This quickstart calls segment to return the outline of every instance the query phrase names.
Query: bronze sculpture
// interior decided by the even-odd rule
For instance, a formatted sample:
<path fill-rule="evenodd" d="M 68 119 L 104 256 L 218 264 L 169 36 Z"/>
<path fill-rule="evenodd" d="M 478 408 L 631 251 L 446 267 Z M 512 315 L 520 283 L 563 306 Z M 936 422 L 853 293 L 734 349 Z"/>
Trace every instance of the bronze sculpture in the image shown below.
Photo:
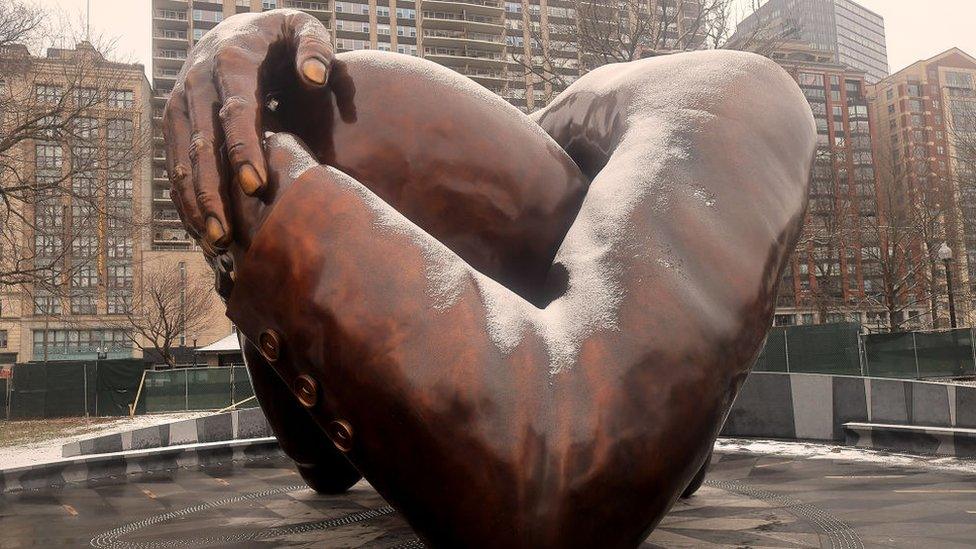
<path fill-rule="evenodd" d="M 239 326 L 259 399 L 283 447 L 315 489 L 342 492 L 362 475 L 434 546 L 549 547 L 636 546 L 698 473 L 770 324 L 779 275 L 798 234 L 805 210 L 807 177 L 815 146 L 813 118 L 796 84 L 772 62 L 750 54 L 701 51 L 603 67 L 580 78 L 550 105 L 528 118 L 476 84 L 433 63 L 376 51 L 332 55 L 325 29 L 301 12 L 281 10 L 231 17 L 204 38 L 189 57 L 165 112 L 169 171 L 182 220 L 213 259 L 230 318 Z"/>

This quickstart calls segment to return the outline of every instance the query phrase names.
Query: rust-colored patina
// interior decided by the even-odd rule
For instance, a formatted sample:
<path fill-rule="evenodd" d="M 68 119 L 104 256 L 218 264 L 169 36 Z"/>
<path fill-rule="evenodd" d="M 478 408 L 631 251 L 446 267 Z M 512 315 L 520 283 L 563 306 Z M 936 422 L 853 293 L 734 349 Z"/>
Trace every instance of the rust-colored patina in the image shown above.
<path fill-rule="evenodd" d="M 379 52 L 331 53 L 325 29 L 303 13 L 281 10 L 231 17 L 206 36 L 192 53 L 165 110 L 169 171 L 183 222 L 211 256 L 230 317 L 239 326 L 258 398 L 283 446 L 310 485 L 323 492 L 341 492 L 363 475 L 432 546 L 537 547 L 632 547 L 640 543 L 684 490 L 698 482 L 705 459 L 770 325 L 777 282 L 800 229 L 816 132 L 808 106 L 791 78 L 766 59 L 736 52 L 696 52 L 603 67 L 581 78 L 549 106 L 527 117 L 473 82 L 430 62 Z"/>

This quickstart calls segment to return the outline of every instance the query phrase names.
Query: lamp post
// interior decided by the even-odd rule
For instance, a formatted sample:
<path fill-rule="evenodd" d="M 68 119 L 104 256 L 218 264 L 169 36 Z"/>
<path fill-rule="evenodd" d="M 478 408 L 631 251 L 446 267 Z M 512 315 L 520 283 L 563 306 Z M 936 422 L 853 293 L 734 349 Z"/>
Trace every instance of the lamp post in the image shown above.
<path fill-rule="evenodd" d="M 957 327 L 953 291 L 952 287 L 951 262 L 953 258 L 953 252 L 946 242 L 943 242 L 938 251 L 938 257 L 944 262 L 949 307 L 950 321 L 950 326 L 954 329 Z"/>

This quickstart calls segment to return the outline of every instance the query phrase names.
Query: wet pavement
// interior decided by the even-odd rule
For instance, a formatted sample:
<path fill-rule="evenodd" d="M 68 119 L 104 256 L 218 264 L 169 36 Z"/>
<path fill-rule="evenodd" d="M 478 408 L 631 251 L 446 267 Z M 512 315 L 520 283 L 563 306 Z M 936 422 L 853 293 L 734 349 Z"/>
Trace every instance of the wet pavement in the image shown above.
<path fill-rule="evenodd" d="M 421 547 L 408 525 L 364 482 L 342 496 L 321 496 L 307 489 L 284 457 L 262 457 L 234 463 L 177 469 L 162 473 L 132 475 L 80 485 L 11 493 L 0 496 L 0 547 L 113 547 L 117 548 L 200 547 Z M 706 485 L 692 498 L 679 502 L 643 546 L 648 547 L 926 547 L 931 549 L 976 546 L 976 473 L 895 466 L 851 460 L 812 459 L 734 452 L 716 453 Z"/>

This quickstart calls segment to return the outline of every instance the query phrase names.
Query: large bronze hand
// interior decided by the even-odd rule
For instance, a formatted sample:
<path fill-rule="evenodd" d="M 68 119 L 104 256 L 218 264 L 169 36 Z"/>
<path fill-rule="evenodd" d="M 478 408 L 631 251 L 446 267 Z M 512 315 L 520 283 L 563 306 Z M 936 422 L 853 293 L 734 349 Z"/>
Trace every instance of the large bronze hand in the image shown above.
<path fill-rule="evenodd" d="M 269 66 L 292 68 L 290 80 L 297 86 L 310 90 L 323 88 L 327 83 L 333 59 L 328 32 L 318 20 L 303 12 L 292 10 L 275 10 L 257 14 L 241 14 L 226 20 L 204 36 L 192 51 L 179 76 L 164 113 L 164 131 L 167 147 L 167 169 L 172 186 L 171 195 L 189 232 L 209 251 L 226 247 L 231 241 L 231 220 L 228 198 L 234 179 L 247 195 L 259 193 L 267 183 L 267 171 L 261 148 L 262 121 L 268 93 L 282 84 L 282 74 L 264 69 Z"/>

